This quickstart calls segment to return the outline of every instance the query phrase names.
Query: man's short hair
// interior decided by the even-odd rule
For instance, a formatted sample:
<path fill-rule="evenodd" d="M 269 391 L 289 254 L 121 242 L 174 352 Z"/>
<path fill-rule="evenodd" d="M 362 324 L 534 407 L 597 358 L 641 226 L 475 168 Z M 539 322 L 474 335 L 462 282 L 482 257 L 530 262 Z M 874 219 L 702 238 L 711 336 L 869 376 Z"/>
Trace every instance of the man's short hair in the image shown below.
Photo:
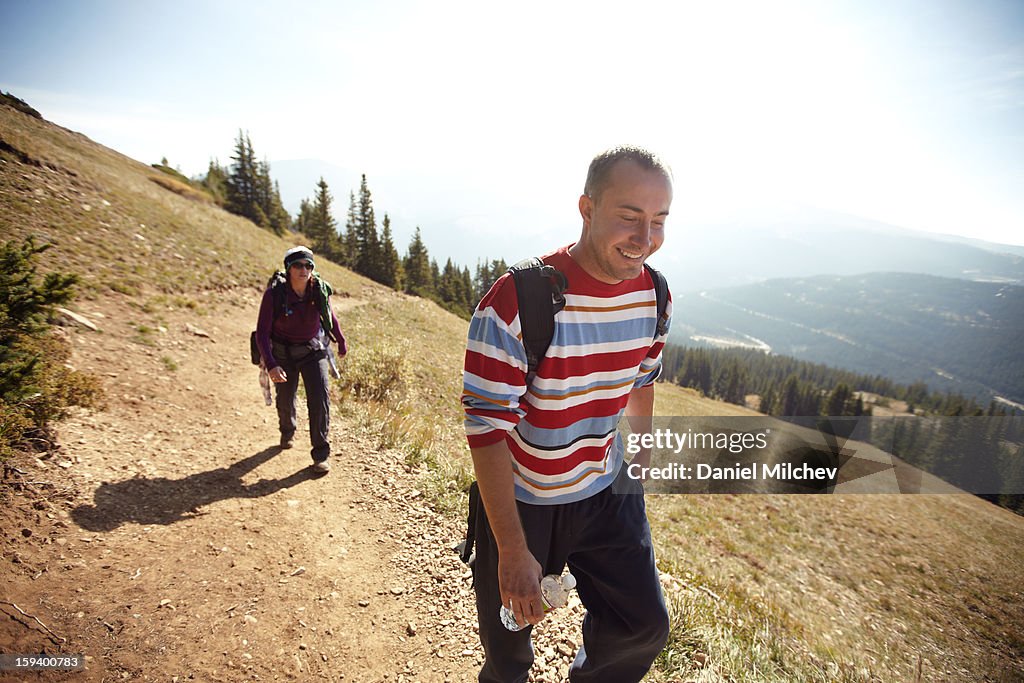
<path fill-rule="evenodd" d="M 611 169 L 620 161 L 627 160 L 635 162 L 643 168 L 659 172 L 671 183 L 672 175 L 670 168 L 658 156 L 646 149 L 635 146 L 617 146 L 599 154 L 590 163 L 583 193 L 595 201 L 607 185 Z"/>

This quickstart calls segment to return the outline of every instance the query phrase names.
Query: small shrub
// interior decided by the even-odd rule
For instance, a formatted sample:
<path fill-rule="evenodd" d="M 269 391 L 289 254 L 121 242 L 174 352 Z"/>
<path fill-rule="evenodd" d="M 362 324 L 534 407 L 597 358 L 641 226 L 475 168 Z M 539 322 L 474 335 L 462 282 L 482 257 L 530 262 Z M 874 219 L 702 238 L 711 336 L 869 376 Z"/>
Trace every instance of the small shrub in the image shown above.
<path fill-rule="evenodd" d="M 175 295 L 171 300 L 171 304 L 179 308 L 187 308 L 193 310 L 197 308 L 197 302 L 192 298 L 180 295 Z"/>
<path fill-rule="evenodd" d="M 339 382 L 343 401 L 349 398 L 360 401 L 390 402 L 395 405 L 403 398 L 411 375 L 407 360 L 407 344 L 395 342 L 377 342 L 371 346 L 357 349 L 347 356 L 342 376 Z"/>
<path fill-rule="evenodd" d="M 14 446 L 22 443 L 26 434 L 30 432 L 34 425 L 21 406 L 9 404 L 0 399 L 0 460 L 10 457 L 14 452 Z"/>
<path fill-rule="evenodd" d="M 70 369 L 66 364 L 71 355 L 71 348 L 68 342 L 51 334 L 46 334 L 30 341 L 27 345 L 43 359 L 43 372 L 38 376 L 37 384 L 39 391 L 24 402 L 32 422 L 43 431 L 53 422 L 63 419 L 68 416 L 68 408 L 72 406 L 95 407 L 104 394 L 97 377 Z M 36 434 L 37 438 L 43 438 L 43 434 Z"/>
<path fill-rule="evenodd" d="M 156 344 L 153 336 L 156 330 L 153 328 L 145 324 L 140 324 L 136 326 L 137 334 L 131 339 L 136 343 L 148 346 L 153 346 Z"/>
<path fill-rule="evenodd" d="M 141 293 L 139 287 L 134 283 L 123 280 L 115 280 L 107 284 L 112 291 L 129 296 L 137 296 Z"/>
<path fill-rule="evenodd" d="M 183 174 L 179 171 L 167 165 L 165 158 L 161 164 L 151 164 L 151 167 L 169 176 L 179 182 L 188 185 L 192 182 Z"/>
<path fill-rule="evenodd" d="M 169 176 L 149 176 L 149 179 L 156 184 L 187 199 L 194 201 L 206 203 L 213 203 L 213 197 L 204 190 L 199 190 L 187 183 L 189 181 L 182 182 Z"/>
<path fill-rule="evenodd" d="M 77 277 L 49 272 L 40 282 L 36 275 L 35 259 L 50 246 L 36 246 L 34 238 L 28 237 L 20 244 L 6 241 L 0 249 L 0 456 L 9 456 L 13 449 L 50 441 L 50 423 L 66 416 L 70 406 L 94 406 L 103 393 L 96 378 L 73 370 L 66 366 L 71 350 L 68 342 L 53 335 L 48 321 L 54 307 L 71 301 Z"/>

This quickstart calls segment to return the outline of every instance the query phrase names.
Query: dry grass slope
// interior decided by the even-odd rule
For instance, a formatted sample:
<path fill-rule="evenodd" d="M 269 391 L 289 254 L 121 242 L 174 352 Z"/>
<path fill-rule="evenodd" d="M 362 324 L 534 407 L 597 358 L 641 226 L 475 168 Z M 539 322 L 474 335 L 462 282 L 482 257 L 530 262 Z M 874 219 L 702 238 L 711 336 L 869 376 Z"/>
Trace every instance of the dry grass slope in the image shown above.
<path fill-rule="evenodd" d="M 670 594 L 675 613 L 674 636 L 666 655 L 666 668 L 685 671 L 696 680 L 772 681 L 914 681 L 920 668 L 923 681 L 1018 681 L 1024 674 L 1024 519 L 969 495 L 854 495 L 842 496 L 741 495 L 661 496 L 649 499 L 649 512 L 662 566 L 677 579 Z M 659 385 L 657 412 L 662 415 L 749 415 L 749 411 L 702 398 L 690 389 Z"/>

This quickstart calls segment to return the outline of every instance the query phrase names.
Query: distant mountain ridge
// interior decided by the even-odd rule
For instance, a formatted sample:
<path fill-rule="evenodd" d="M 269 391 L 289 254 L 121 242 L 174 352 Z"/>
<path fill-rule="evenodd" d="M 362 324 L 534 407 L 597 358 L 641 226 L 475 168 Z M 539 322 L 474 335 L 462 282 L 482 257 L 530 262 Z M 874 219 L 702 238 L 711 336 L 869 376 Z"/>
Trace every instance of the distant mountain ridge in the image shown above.
<path fill-rule="evenodd" d="M 977 247 L 987 251 L 1024 257 L 1024 246 L 1004 244 L 999 244 L 962 236 L 954 235 L 938 235 L 934 235 L 935 239 L 942 241 Z"/>
<path fill-rule="evenodd" d="M 796 279 L 776 279 L 753 285 L 678 294 L 674 300 L 675 317 L 670 340 L 677 343 L 751 347 L 869 374 L 880 374 L 902 384 L 923 380 L 933 389 L 960 392 L 986 401 L 997 395 L 1021 403 L 1024 399 L 1024 287 L 905 273 L 872 273 L 853 276 L 819 276 Z"/>
<path fill-rule="evenodd" d="M 902 272 L 968 280 L 1024 285 L 1024 248 L 944 235 L 917 232 L 862 219 L 824 212 L 806 212 L 801 215 L 752 214 L 722 223 L 688 227 L 680 234 L 671 236 L 686 244 L 682 250 L 666 250 L 666 255 L 657 254 L 654 259 L 669 278 L 673 292 L 697 291 L 750 284 L 778 278 L 809 277 L 820 275 L 849 276 L 867 272 Z"/>

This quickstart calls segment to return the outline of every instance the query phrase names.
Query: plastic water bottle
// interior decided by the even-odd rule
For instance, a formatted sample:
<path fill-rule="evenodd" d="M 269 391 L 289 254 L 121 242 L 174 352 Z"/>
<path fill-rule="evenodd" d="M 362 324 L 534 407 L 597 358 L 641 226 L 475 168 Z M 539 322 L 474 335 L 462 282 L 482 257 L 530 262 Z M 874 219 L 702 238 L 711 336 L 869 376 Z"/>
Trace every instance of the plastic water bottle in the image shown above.
<path fill-rule="evenodd" d="M 268 406 L 272 405 L 273 401 L 270 387 L 271 383 L 268 372 L 265 367 L 261 363 L 260 367 L 259 380 L 262 390 L 265 403 Z"/>
<path fill-rule="evenodd" d="M 576 587 L 576 579 L 570 572 L 561 576 L 555 575 L 548 575 L 543 577 L 540 583 L 543 607 L 545 612 L 562 607 L 567 604 L 570 591 Z M 525 627 L 519 626 L 513 612 L 508 606 L 502 605 L 499 614 L 501 622 L 509 631 L 518 631 Z"/>

